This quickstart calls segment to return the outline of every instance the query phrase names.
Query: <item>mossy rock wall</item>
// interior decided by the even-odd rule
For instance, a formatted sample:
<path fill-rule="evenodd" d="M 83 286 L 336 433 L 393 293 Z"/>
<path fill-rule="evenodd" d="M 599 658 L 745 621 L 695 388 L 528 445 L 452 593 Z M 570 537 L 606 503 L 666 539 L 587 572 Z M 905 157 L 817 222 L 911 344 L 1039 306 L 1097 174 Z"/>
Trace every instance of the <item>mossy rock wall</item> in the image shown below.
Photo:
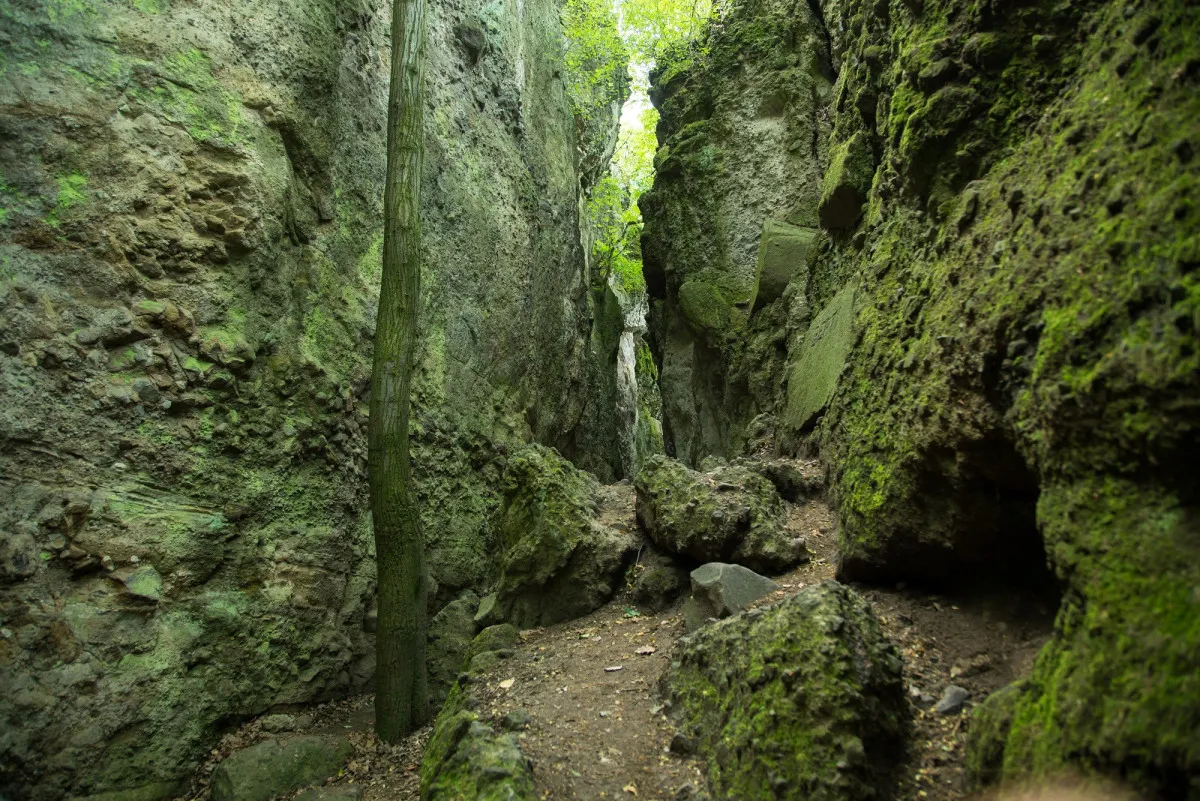
<path fill-rule="evenodd" d="M 62 798 L 175 780 L 190 773 L 225 725 L 278 704 L 307 703 L 364 688 L 374 673 L 372 635 L 363 629 L 375 582 L 365 480 L 366 395 L 381 253 L 389 5 L 375 0 L 269 0 L 252 4 L 163 0 L 11 0 L 0 3 L 0 320 L 0 662 L 0 784 L 6 797 Z M 439 603 L 488 576 L 505 454 L 534 437 L 560 445 L 572 457 L 587 392 L 589 317 L 578 228 L 575 126 L 561 80 L 563 42 L 555 1 L 504 5 L 465 0 L 432 6 L 429 21 L 423 329 L 414 390 L 413 448 L 423 520 Z"/>
<path fill-rule="evenodd" d="M 652 73 L 651 98 L 660 111 L 655 186 L 639 201 L 646 224 L 642 243 L 646 280 L 651 295 L 650 338 L 660 370 L 666 452 L 693 466 L 709 454 L 729 455 L 737 450 L 746 421 L 775 402 L 781 380 L 782 345 L 770 332 L 754 329 L 749 320 L 758 282 L 760 242 L 765 221 L 774 220 L 794 226 L 816 227 L 827 125 L 817 112 L 826 105 L 831 85 L 827 46 L 821 24 L 808 5 L 756 0 L 733 6 L 721 27 L 693 49 L 664 55 Z"/>
<path fill-rule="evenodd" d="M 1195 793 L 1200 754 L 1199 624 L 1195 613 L 1200 564 L 1197 473 L 1188 466 L 1200 431 L 1200 302 L 1196 266 L 1200 261 L 1200 140 L 1200 9 L 1177 3 L 970 4 L 934 2 L 827 4 L 828 25 L 840 42 L 832 150 L 867 136 L 879 165 L 858 224 L 831 234 L 815 260 L 807 301 L 818 312 L 849 282 L 857 284 L 852 352 L 814 440 L 829 468 L 841 520 L 842 574 L 847 579 L 1017 582 L 1038 575 L 1047 560 L 1064 595 L 1055 633 L 1027 682 L 1003 697 L 1007 708 L 981 727 L 975 762 L 983 777 L 1011 779 L 1072 766 L 1112 773 L 1150 792 L 1178 798 Z"/>
<path fill-rule="evenodd" d="M 794 278 L 779 300 L 745 317 L 728 315 L 742 345 L 732 350 L 681 313 L 679 287 L 688 282 L 738 274 L 724 245 L 733 216 L 713 200 L 739 201 L 745 194 L 709 191 L 731 170 L 720 140 L 719 110 L 757 68 L 752 46 L 739 63 L 718 61 L 722 38 L 776 18 L 754 2 L 735 7 L 707 56 L 656 72 L 656 101 L 664 111 L 658 182 L 646 205 L 647 282 L 657 292 L 655 346 L 661 359 L 667 449 L 690 461 L 740 445 L 731 409 L 753 403 L 778 415 L 777 447 L 820 454 L 829 471 L 831 499 L 840 511 L 841 576 L 853 580 L 1016 583 L 1052 579 L 1063 598 L 1056 634 L 1027 681 L 1004 697 L 1007 710 L 991 715 L 973 760 L 981 776 L 1007 780 L 1070 766 L 1115 774 L 1150 792 L 1176 798 L 1197 792 L 1200 699 L 1194 667 L 1200 660 L 1195 588 L 1200 585 L 1199 482 L 1189 460 L 1200 441 L 1200 300 L 1196 266 L 1200 261 L 1200 141 L 1200 11 L 1192 4 L 1151 2 L 987 3 L 832 0 L 818 3 L 835 79 L 817 149 L 829 214 L 807 272 Z M 847 356 L 828 393 L 791 416 L 783 399 L 805 394 L 807 326 L 840 302 L 854 286 Z M 743 205 L 769 216 L 791 213 L 789 201 L 754 207 L 752 194 Z"/>

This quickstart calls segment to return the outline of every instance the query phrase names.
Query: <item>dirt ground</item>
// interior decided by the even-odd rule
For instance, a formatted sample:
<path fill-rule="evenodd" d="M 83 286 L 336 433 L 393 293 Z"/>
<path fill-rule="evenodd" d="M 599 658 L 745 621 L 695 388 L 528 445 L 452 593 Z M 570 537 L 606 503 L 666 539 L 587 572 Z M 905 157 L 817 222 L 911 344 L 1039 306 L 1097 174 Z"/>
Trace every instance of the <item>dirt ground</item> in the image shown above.
<path fill-rule="evenodd" d="M 496 723 L 512 710 L 528 713 L 532 722 L 520 736 L 542 798 L 549 799 L 683 799 L 707 797 L 701 762 L 672 755 L 669 746 L 673 732 L 663 713 L 658 686 L 684 628 L 679 606 L 657 615 L 638 610 L 623 591 L 611 603 L 583 619 L 522 633 L 522 644 L 512 656 L 481 677 L 481 717 Z M 971 708 L 993 691 L 1029 672 L 1035 655 L 1051 633 L 1054 601 L 1016 593 L 952 597 L 899 588 L 857 587 L 872 604 L 888 634 L 903 655 L 916 728 L 913 754 L 899 794 L 901 801 L 937 801 L 964 797 L 963 747 Z M 361 785 L 365 801 L 419 798 L 418 766 L 428 727 L 394 748 L 381 744 L 373 734 L 372 698 L 365 696 L 315 708 L 301 718 L 303 732 L 348 733 L 357 751 L 344 773 L 330 783 Z M 837 553 L 833 517 L 823 503 L 814 501 L 789 508 L 789 527 L 807 538 L 812 561 L 776 579 L 782 589 L 760 602 L 766 604 L 834 575 Z M 207 776 L 220 758 L 265 736 L 261 721 L 254 721 L 226 738 L 197 776 L 192 799 L 207 798 Z M 604 503 L 609 525 L 633 525 L 632 493 L 624 491 Z M 956 684 L 971 693 L 963 710 L 940 715 L 933 709 L 948 684 Z M 614 503 L 623 494 L 628 504 Z"/>

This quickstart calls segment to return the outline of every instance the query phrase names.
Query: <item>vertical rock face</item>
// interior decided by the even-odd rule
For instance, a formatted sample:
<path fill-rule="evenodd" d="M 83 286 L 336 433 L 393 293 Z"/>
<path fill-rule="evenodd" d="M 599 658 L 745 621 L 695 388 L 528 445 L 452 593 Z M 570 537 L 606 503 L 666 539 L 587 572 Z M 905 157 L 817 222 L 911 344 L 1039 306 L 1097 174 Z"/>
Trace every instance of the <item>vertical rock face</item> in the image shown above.
<path fill-rule="evenodd" d="M 667 451 L 693 466 L 706 454 L 728 455 L 747 421 L 774 401 L 778 388 L 772 378 L 759 379 L 780 348 L 773 334 L 752 330 L 748 323 L 760 272 L 759 243 L 764 224 L 812 230 L 816 226 L 828 125 L 818 113 L 826 106 L 830 83 L 828 49 L 820 23 L 807 5 L 756 0 L 733 7 L 720 29 L 711 31 L 703 53 L 678 52 L 660 62 L 653 74 L 652 99 L 661 112 L 655 186 L 640 201 L 646 224 L 643 240 L 644 267 L 651 298 L 652 341 L 659 364 Z"/>
<path fill-rule="evenodd" d="M 1166 797 L 1193 793 L 1200 755 L 1194 720 L 1200 712 L 1200 632 L 1194 612 L 1200 577 L 1196 522 L 1199 485 L 1189 460 L 1198 443 L 1200 301 L 1197 294 L 1200 83 L 1200 10 L 1178 4 L 1091 2 L 1055 4 L 849 1 L 820 3 L 837 78 L 827 114 L 833 130 L 818 147 L 823 173 L 813 208 L 825 234 L 777 301 L 756 311 L 742 330 L 748 348 L 757 332 L 771 332 L 786 351 L 786 392 L 777 394 L 777 445 L 820 449 L 841 516 L 842 576 L 853 580 L 1020 581 L 1043 578 L 1047 560 L 1065 593 L 1056 636 L 1042 654 L 1030 680 L 994 701 L 978 736 L 976 766 L 984 776 L 1010 777 L 1076 763 L 1116 773 Z M 715 233 L 738 226 L 743 218 L 709 203 L 670 204 L 672 187 L 689 186 L 698 199 L 715 169 L 705 114 L 672 117 L 672 100 L 699 75 L 711 86 L 731 86 L 756 68 L 750 58 L 714 77 L 703 70 L 656 75 L 665 114 L 661 176 L 647 210 L 647 252 L 653 255 L 660 298 L 665 426 L 679 454 L 691 459 L 738 446 L 736 433 L 683 402 L 671 377 L 671 320 L 687 322 L 687 343 L 740 319 L 717 299 L 725 290 L 687 284 L 687 264 L 707 268 Z M 707 386 L 728 390 L 743 363 L 709 351 Z M 720 38 L 772 15 L 749 5 L 732 13 Z M 781 202 L 759 216 L 786 215 L 794 206 Z M 713 436 L 679 439 L 706 423 Z M 725 193 L 746 214 L 752 203 Z"/>
<path fill-rule="evenodd" d="M 366 391 L 380 262 L 389 7 L 374 0 L 270 0 L 260 3 L 76 0 L 16 0 L 1 7 L 0 139 L 0 528 L 0 783 L 6 796 L 49 798 L 159 782 L 186 774 L 225 720 L 361 688 L 373 672 L 371 640 L 362 626 L 375 581 L 365 484 Z M 414 454 L 432 567 L 444 600 L 486 576 L 504 452 L 534 437 L 570 451 L 585 398 L 589 318 L 578 232 L 574 121 L 562 84 L 561 32 L 554 2 L 490 3 L 463 1 L 430 9 L 423 332 L 415 389 Z"/>

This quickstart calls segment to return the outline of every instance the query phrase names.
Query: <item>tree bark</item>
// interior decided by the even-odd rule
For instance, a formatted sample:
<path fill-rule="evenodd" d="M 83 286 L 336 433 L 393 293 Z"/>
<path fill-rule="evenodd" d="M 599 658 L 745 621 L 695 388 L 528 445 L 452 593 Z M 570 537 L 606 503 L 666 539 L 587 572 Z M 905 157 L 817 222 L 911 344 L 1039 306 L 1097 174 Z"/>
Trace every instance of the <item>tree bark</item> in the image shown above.
<path fill-rule="evenodd" d="M 370 499 L 377 556 L 378 592 L 376 730 L 384 742 L 395 742 L 428 720 L 426 665 L 426 583 L 423 540 L 412 487 L 408 429 L 410 406 L 410 383 L 415 351 L 420 294 L 421 248 L 420 195 L 424 148 L 423 109 L 426 0 L 393 0 L 391 67 L 389 98 L 382 283 L 375 338 L 368 433 Z"/>

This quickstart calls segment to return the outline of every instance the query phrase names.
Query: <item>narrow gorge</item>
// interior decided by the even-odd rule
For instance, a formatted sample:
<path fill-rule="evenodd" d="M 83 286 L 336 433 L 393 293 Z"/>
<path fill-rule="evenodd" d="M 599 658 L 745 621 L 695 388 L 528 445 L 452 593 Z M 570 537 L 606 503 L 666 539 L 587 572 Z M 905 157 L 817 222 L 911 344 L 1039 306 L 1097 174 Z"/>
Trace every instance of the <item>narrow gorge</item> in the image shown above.
<path fill-rule="evenodd" d="M 306 799 L 1018 799 L 1032 781 L 1070 798 L 1200 800 L 1200 474 L 1188 465 L 1200 442 L 1200 11 L 1192 0 L 743 0 L 685 5 L 679 21 L 632 0 L 435 0 L 426 35 L 423 275 L 410 430 L 415 491 L 428 566 L 428 675 L 435 722 L 397 746 L 371 733 L 377 610 L 366 435 L 382 259 L 391 4 L 372 0 L 0 0 L 0 799 L 120 801 Z M 646 175 L 622 173 L 640 145 Z"/>

